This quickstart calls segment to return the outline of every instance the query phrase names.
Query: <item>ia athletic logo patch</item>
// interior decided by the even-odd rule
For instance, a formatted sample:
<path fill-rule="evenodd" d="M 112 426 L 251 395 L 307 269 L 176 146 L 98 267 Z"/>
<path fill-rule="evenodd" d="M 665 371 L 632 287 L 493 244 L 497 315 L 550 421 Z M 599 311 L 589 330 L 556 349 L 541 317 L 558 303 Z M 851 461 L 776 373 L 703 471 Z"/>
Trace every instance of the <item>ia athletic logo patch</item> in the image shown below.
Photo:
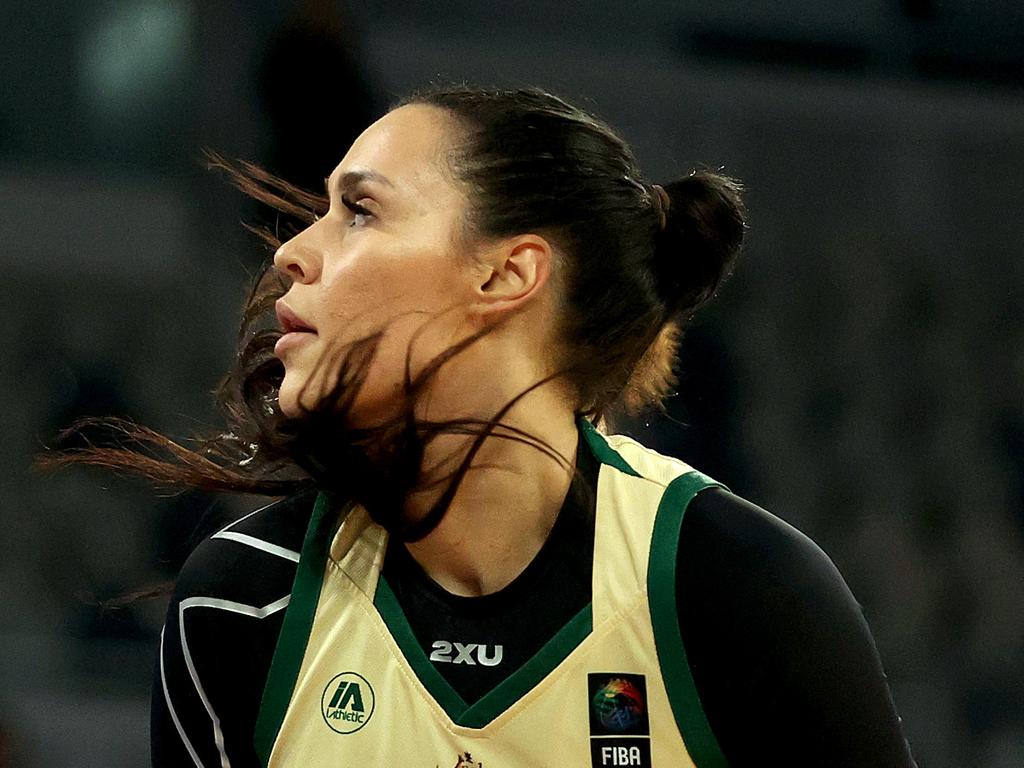
<path fill-rule="evenodd" d="M 648 712 L 645 676 L 641 674 L 621 673 L 588 673 L 588 704 L 590 729 L 591 765 L 595 768 L 618 768 L 628 766 L 647 768 L 651 767 L 649 716 Z"/>
<path fill-rule="evenodd" d="M 372 686 L 364 677 L 354 672 L 344 672 L 333 677 L 324 688 L 321 700 L 321 710 L 325 723 L 337 733 L 348 734 L 359 730 L 369 722 L 375 707 L 375 696 Z"/>

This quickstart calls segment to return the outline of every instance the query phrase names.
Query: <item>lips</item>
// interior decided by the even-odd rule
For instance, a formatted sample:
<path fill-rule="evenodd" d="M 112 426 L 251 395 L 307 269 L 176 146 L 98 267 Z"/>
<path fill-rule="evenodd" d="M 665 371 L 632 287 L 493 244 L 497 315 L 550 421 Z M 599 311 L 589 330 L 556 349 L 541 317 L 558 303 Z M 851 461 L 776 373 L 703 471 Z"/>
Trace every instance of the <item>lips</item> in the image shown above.
<path fill-rule="evenodd" d="M 275 304 L 275 310 L 279 325 L 284 334 L 295 333 L 317 333 L 316 328 L 296 314 L 283 300 L 278 300 Z"/>

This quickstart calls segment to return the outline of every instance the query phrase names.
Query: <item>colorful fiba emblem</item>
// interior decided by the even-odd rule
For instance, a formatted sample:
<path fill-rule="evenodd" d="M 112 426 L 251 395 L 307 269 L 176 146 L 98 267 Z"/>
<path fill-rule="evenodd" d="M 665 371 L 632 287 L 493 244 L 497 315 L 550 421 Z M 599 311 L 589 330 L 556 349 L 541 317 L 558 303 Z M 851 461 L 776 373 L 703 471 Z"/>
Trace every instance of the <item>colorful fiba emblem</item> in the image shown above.
<path fill-rule="evenodd" d="M 345 672 L 332 677 L 323 691 L 321 702 L 322 715 L 326 724 L 337 733 L 348 734 L 359 730 L 367 724 L 373 713 L 375 706 L 375 696 L 372 686 L 364 677 L 354 672 Z"/>
<path fill-rule="evenodd" d="M 623 733 L 633 730 L 642 722 L 646 713 L 646 709 L 643 692 L 633 683 L 627 679 L 619 678 L 612 678 L 599 687 L 592 697 L 591 704 L 600 724 L 610 732 Z"/>
<path fill-rule="evenodd" d="M 651 768 L 650 722 L 645 675 L 635 673 L 604 673 L 588 673 L 588 707 L 589 711 L 591 763 L 593 768 L 618 768 L 624 766 L 634 766 L 638 768 Z"/>

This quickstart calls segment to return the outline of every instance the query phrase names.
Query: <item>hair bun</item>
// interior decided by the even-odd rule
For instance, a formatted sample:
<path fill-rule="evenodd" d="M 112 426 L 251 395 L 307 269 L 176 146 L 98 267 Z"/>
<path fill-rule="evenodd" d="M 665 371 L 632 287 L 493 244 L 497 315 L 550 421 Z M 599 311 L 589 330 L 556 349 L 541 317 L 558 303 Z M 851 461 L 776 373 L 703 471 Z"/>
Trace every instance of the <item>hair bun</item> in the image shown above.
<path fill-rule="evenodd" d="M 707 301 L 730 274 L 743 242 L 746 226 L 745 208 L 742 198 L 743 187 L 738 181 L 711 171 L 697 170 L 687 176 L 664 185 L 670 204 L 665 211 L 665 225 L 658 237 L 655 255 L 659 289 L 674 314 L 690 315 Z"/>

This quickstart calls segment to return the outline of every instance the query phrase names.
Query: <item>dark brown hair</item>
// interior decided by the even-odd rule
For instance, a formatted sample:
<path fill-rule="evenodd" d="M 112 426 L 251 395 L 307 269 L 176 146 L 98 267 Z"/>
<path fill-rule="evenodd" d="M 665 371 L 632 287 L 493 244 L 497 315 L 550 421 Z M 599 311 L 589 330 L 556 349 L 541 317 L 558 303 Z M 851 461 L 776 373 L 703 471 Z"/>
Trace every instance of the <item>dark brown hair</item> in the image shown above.
<path fill-rule="evenodd" d="M 653 185 L 645 183 L 629 146 L 601 119 L 539 89 L 489 90 L 466 86 L 424 91 L 401 103 L 434 105 L 455 116 L 466 132 L 448 159 L 456 178 L 466 186 L 469 201 L 468 226 L 475 235 L 498 238 L 535 230 L 547 233 L 566 257 L 565 310 L 561 319 L 568 359 L 563 366 L 579 394 L 580 410 L 601 417 L 622 403 L 634 410 L 659 403 L 672 385 L 672 368 L 681 329 L 730 274 L 746 227 L 738 182 L 704 169 L 664 185 L 669 204 L 666 209 Z"/>
<path fill-rule="evenodd" d="M 562 330 L 567 352 L 558 373 L 536 383 L 486 420 L 468 419 L 438 423 L 419 421 L 413 414 L 418 395 L 441 366 L 477 340 L 484 331 L 453 346 L 414 374 L 407 366 L 402 408 L 394 418 L 373 428 L 354 429 L 348 416 L 382 331 L 334 351 L 319 362 L 340 371 L 333 389 L 297 418 L 285 417 L 276 401 L 284 370 L 272 351 L 279 334 L 272 307 L 289 285 L 269 263 L 254 281 L 243 311 L 235 363 L 215 392 L 227 424 L 189 449 L 144 426 L 116 418 L 82 420 L 61 433 L 57 449 L 37 459 L 42 468 L 81 462 L 141 474 L 161 485 L 280 496 L 312 485 L 360 501 L 380 524 L 405 541 L 423 537 L 439 523 L 480 446 L 490 436 L 528 443 L 563 461 L 545 444 L 501 421 L 517 399 L 556 376 L 566 376 L 579 394 L 578 413 L 598 420 L 622 405 L 633 410 L 658 403 L 673 384 L 672 369 L 682 328 L 729 274 L 746 230 L 738 183 L 704 169 L 664 185 L 666 196 L 642 179 L 629 147 L 601 120 L 539 89 L 493 90 L 460 86 L 420 92 L 399 104 L 425 104 L 447 111 L 460 129 L 447 160 L 454 177 L 467 191 L 466 229 L 471 235 L 494 238 L 534 231 L 546 234 L 564 258 Z M 254 165 L 208 153 L 209 165 L 224 171 L 239 189 L 289 217 L 283 237 L 265 228 L 252 228 L 271 249 L 328 210 L 326 197 L 299 189 Z M 455 433 L 474 436 L 459 468 L 442 478 L 425 478 L 421 467 L 425 447 L 438 435 Z M 426 483 L 443 483 L 436 503 L 422 519 L 403 519 L 405 495 Z M 89 440 L 97 428 L 109 435 L 102 445 Z"/>

